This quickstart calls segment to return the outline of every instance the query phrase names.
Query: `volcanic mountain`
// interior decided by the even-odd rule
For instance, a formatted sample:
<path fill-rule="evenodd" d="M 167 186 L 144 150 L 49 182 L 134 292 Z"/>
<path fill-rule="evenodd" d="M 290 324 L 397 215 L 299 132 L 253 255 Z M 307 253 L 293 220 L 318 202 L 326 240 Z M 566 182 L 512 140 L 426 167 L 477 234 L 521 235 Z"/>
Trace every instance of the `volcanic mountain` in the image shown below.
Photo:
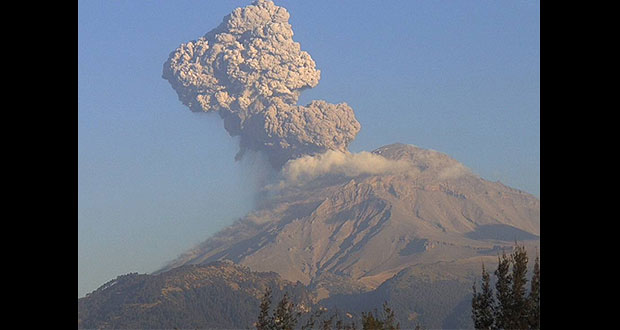
<path fill-rule="evenodd" d="M 463 165 L 446 154 L 399 143 L 377 148 L 371 153 L 391 161 L 406 162 L 410 170 L 383 174 L 335 175 L 324 175 L 302 184 L 286 186 L 266 197 L 255 210 L 167 265 L 159 272 L 190 264 L 202 264 L 220 260 L 228 260 L 248 267 L 255 271 L 275 271 L 287 280 L 301 282 L 315 291 L 319 300 L 334 294 L 347 294 L 371 291 L 403 270 L 413 267 L 432 266 L 440 271 L 443 263 L 464 270 L 453 276 L 461 278 L 477 275 L 481 262 L 494 263 L 501 248 L 510 249 L 517 240 L 531 248 L 539 246 L 540 224 L 540 202 L 536 197 L 496 182 L 487 181 L 474 174 Z"/>
<path fill-rule="evenodd" d="M 347 320 L 359 320 L 359 315 L 389 302 L 403 328 L 412 328 L 419 324 L 429 328 L 471 328 L 471 290 L 473 282 L 480 279 L 481 265 L 493 270 L 502 251 L 509 253 L 516 243 L 525 246 L 530 256 L 536 254 L 540 246 L 540 201 L 532 195 L 477 176 L 456 160 L 440 152 L 403 144 L 392 144 L 374 150 L 366 159 L 383 164 L 384 168 L 355 171 L 326 171 L 307 180 L 274 185 L 264 191 L 260 205 L 252 212 L 184 254 L 153 274 L 128 274 L 111 281 L 78 302 L 78 327 L 145 327 L 178 326 L 228 328 L 251 327 L 258 314 L 259 300 L 264 289 L 270 285 L 278 297 L 287 291 L 297 304 L 309 310 L 341 311 Z M 307 318 L 307 310 L 299 310 Z"/>
<path fill-rule="evenodd" d="M 347 148 L 361 128 L 351 107 L 345 103 L 333 104 L 317 99 L 304 106 L 297 104 L 301 92 L 318 84 L 320 73 L 310 55 L 294 40 L 287 10 L 267 0 L 255 0 L 252 5 L 236 9 L 210 32 L 175 49 L 164 64 L 162 77 L 170 83 L 182 103 L 194 112 L 218 112 L 229 135 L 239 137 L 239 160 L 247 152 L 256 152 L 265 157 L 276 174 L 259 194 L 257 205 L 252 212 L 150 275 L 132 274 L 117 278 L 78 302 L 78 327 L 120 327 L 149 328 L 167 326 L 233 328 L 251 327 L 256 316 L 261 291 L 268 286 L 278 285 L 284 291 L 295 289 L 300 294 L 292 296 L 306 307 L 340 309 L 350 316 L 379 307 L 385 300 L 391 303 L 403 328 L 413 327 L 418 323 L 431 328 L 471 328 L 471 289 L 483 263 L 491 270 L 502 250 L 510 250 L 516 242 L 527 247 L 529 255 L 540 246 L 540 201 L 532 195 L 480 177 L 454 159 L 440 152 L 398 143 L 385 146 L 370 152 L 350 153 Z"/>

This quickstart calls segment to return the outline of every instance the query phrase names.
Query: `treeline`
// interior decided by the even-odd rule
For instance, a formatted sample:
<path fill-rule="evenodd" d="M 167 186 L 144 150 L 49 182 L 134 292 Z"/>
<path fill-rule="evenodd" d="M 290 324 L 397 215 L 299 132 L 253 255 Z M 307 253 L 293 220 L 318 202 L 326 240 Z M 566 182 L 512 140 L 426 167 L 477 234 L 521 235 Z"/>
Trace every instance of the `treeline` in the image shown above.
<path fill-rule="evenodd" d="M 475 282 L 473 286 L 472 311 L 472 318 L 476 329 L 540 329 L 540 274 L 539 255 L 536 256 L 528 294 L 527 289 L 527 269 L 528 257 L 524 246 L 517 246 L 510 255 L 503 254 L 498 257 L 499 261 L 497 270 L 493 273 L 496 277 L 495 290 L 491 284 L 491 277 L 482 264 L 482 280 L 480 292 L 478 290 Z"/>
<path fill-rule="evenodd" d="M 358 329 L 354 320 L 350 321 L 343 321 L 342 317 L 335 312 L 328 317 L 325 313 L 326 310 L 322 308 L 312 313 L 300 327 L 297 327 L 303 313 L 295 310 L 295 304 L 291 302 L 286 294 L 273 309 L 271 306 L 272 302 L 271 289 L 267 288 L 260 305 L 260 312 L 257 320 L 255 324 L 257 330 L 292 330 L 298 328 L 302 330 L 316 329 L 329 330 L 354 330 Z M 373 312 L 362 312 L 360 324 L 362 329 L 367 330 L 400 330 L 400 325 L 396 320 L 393 309 L 392 310 L 385 301 L 383 305 L 383 311 L 382 315 L 376 310 Z M 419 325 L 416 329 L 422 329 Z"/>

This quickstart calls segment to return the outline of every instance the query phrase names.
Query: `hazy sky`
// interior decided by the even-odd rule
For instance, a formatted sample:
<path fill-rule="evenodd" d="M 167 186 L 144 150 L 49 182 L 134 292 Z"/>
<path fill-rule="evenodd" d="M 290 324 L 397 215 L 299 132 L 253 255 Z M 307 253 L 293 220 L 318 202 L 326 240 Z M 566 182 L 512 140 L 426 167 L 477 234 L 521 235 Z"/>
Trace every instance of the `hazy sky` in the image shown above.
<path fill-rule="evenodd" d="M 233 161 L 238 148 L 237 140 L 228 136 L 217 114 L 196 114 L 182 104 L 168 82 L 161 78 L 163 63 L 179 44 L 196 39 L 217 26 L 234 8 L 250 4 L 252 0 L 155 1 L 78 1 L 78 297 L 83 296 L 108 281 L 128 272 L 150 273 L 252 209 L 253 178 L 250 165 Z M 390 143 L 401 142 L 446 153 L 488 180 L 496 181 L 539 196 L 540 162 L 539 1 L 447 1 L 275 0 L 275 4 L 288 8 L 295 41 L 311 55 L 322 75 L 318 86 L 301 94 L 300 105 L 318 99 L 351 105 L 362 128 L 349 149 L 353 151 L 369 151 Z"/>

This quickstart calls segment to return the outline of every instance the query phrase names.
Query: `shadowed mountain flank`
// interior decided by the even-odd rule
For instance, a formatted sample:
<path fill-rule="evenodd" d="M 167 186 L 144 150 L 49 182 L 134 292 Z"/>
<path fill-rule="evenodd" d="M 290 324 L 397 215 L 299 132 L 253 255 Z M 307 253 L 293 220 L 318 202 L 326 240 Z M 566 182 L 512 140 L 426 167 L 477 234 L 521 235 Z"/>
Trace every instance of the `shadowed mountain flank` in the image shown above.
<path fill-rule="evenodd" d="M 466 237 L 473 239 L 480 240 L 518 241 L 530 240 L 534 240 L 539 239 L 539 236 L 530 233 L 514 227 L 508 225 L 500 224 L 491 224 L 489 225 L 482 225 L 477 227 L 476 230 L 466 234 Z"/>

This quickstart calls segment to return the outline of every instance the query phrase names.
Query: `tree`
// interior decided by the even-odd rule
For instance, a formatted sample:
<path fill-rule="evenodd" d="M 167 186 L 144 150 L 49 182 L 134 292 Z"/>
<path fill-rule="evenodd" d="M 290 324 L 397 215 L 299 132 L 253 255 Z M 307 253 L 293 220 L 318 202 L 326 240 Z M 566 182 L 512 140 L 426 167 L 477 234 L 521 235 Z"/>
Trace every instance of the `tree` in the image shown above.
<path fill-rule="evenodd" d="M 383 330 L 383 322 L 371 312 L 366 313 L 362 311 L 362 326 L 363 330 Z M 375 309 L 375 313 L 376 315 L 376 311 Z"/>
<path fill-rule="evenodd" d="M 294 311 L 294 303 L 290 302 L 286 293 L 285 293 L 282 299 L 279 303 L 275 311 L 274 320 L 275 329 L 282 330 L 293 330 L 297 323 L 297 315 Z"/>
<path fill-rule="evenodd" d="M 481 292 L 477 291 L 476 281 L 473 286 L 472 307 L 472 318 L 476 329 L 540 329 L 540 300 L 539 296 L 540 288 L 540 270 L 538 254 L 535 260 L 529 295 L 527 295 L 527 268 L 528 258 L 525 246 L 517 246 L 509 257 L 505 252 L 498 259 L 498 268 L 494 273 L 498 279 L 495 285 L 496 291 L 494 295 L 490 282 L 490 276 L 482 264 L 482 277 Z"/>
<path fill-rule="evenodd" d="M 539 257 L 540 256 L 536 255 L 531 281 L 531 285 L 530 292 L 528 298 L 528 310 L 529 312 L 528 325 L 530 329 L 540 329 L 540 272 Z"/>
<path fill-rule="evenodd" d="M 394 324 L 395 318 L 393 310 L 388 306 L 387 302 L 384 302 L 383 307 L 383 311 L 385 315 L 385 319 L 383 320 L 380 319 L 376 310 L 374 314 L 371 312 L 366 313 L 362 311 L 362 328 L 365 330 L 400 330 L 400 323 Z"/>
<path fill-rule="evenodd" d="M 475 282 L 473 286 L 472 311 L 472 316 L 474 323 L 475 329 L 493 329 L 495 321 L 495 301 L 493 296 L 493 292 L 490 281 L 490 276 L 482 264 L 482 282 L 481 286 L 483 292 L 477 293 L 476 286 Z"/>
<path fill-rule="evenodd" d="M 261 301 L 260 307 L 260 311 L 256 325 L 257 330 L 267 330 L 275 328 L 273 319 L 270 315 L 271 296 L 272 292 L 270 287 L 267 287 L 264 295 Z"/>
<path fill-rule="evenodd" d="M 510 310 L 507 328 L 514 329 L 527 329 L 528 325 L 528 303 L 526 295 L 527 275 L 527 264 L 528 260 L 527 253 L 524 246 L 518 246 L 518 244 L 512 254 L 512 285 L 510 293 Z"/>
<path fill-rule="evenodd" d="M 498 267 L 495 273 L 497 280 L 495 287 L 496 287 L 497 308 L 495 316 L 495 327 L 499 329 L 508 329 L 511 322 L 511 309 L 512 305 L 511 300 L 512 275 L 510 273 L 510 267 L 511 261 L 504 251 L 501 257 L 498 256 Z"/>
<path fill-rule="evenodd" d="M 257 322 L 255 324 L 257 330 L 293 330 L 297 323 L 299 314 L 294 312 L 294 304 L 290 302 L 286 293 L 284 295 L 278 304 L 272 316 L 270 315 L 272 292 L 270 287 L 267 287 L 264 295 L 261 301 L 260 310 Z"/>
<path fill-rule="evenodd" d="M 400 324 L 398 323 L 394 324 L 395 320 L 394 311 L 388 306 L 387 302 L 388 301 L 384 302 L 383 307 L 385 315 L 385 319 L 383 327 L 384 330 L 399 330 L 400 328 Z"/>

